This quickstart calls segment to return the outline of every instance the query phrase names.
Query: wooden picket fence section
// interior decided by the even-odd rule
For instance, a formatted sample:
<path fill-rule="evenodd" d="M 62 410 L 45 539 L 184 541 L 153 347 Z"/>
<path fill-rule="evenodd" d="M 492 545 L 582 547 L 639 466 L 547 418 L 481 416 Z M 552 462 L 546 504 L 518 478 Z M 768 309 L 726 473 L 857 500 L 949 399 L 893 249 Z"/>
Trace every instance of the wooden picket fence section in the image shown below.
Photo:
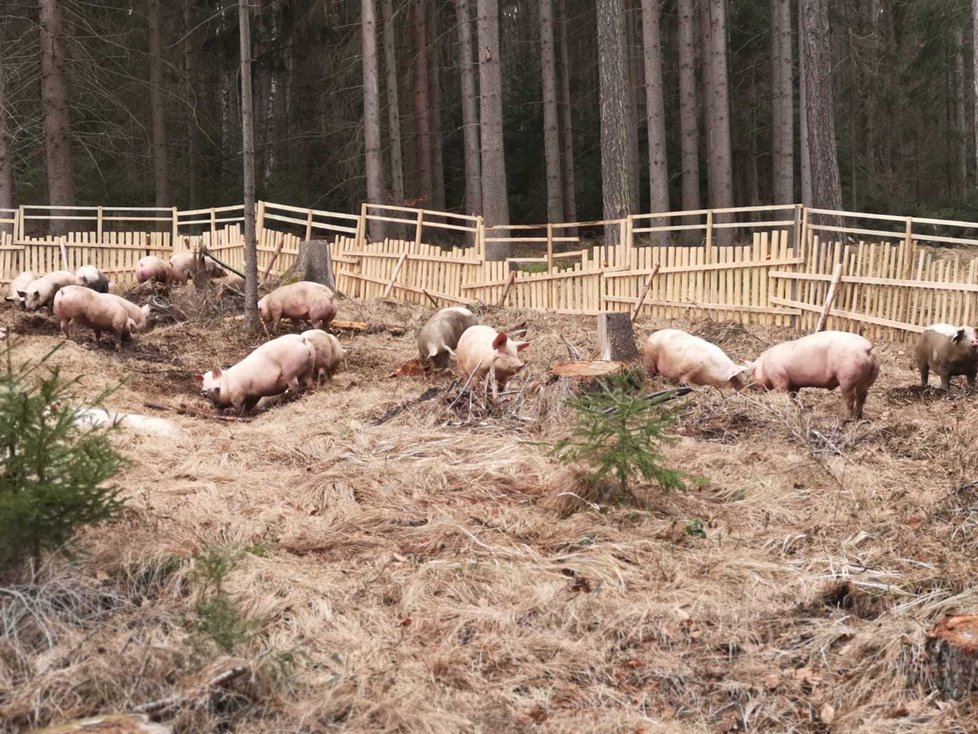
<path fill-rule="evenodd" d="M 487 227 L 479 217 L 404 207 L 363 205 L 358 215 L 259 202 L 256 208 L 259 276 L 279 276 L 294 263 L 302 240 L 318 238 L 329 241 L 339 291 L 353 298 L 391 297 L 430 307 L 479 303 L 578 314 L 639 308 L 639 316 L 662 322 L 704 316 L 718 320 L 814 329 L 834 278 L 839 284 L 828 327 L 855 331 L 876 339 L 912 336 L 933 322 L 970 323 L 978 314 L 978 223 L 820 210 L 791 205 L 645 214 L 609 221 Z M 79 207 L 68 210 L 30 206 L 0 211 L 0 283 L 7 283 L 25 268 L 40 273 L 95 263 L 123 288 L 133 282 L 136 262 L 145 255 L 163 255 L 203 247 L 233 268 L 244 270 L 243 209 L 242 205 L 193 210 Z M 80 223 L 78 231 L 54 237 L 40 231 L 57 219 Z M 487 249 L 505 242 L 515 253 L 503 261 L 488 260 Z M 381 241 L 369 241 L 379 225 L 387 230 Z"/>

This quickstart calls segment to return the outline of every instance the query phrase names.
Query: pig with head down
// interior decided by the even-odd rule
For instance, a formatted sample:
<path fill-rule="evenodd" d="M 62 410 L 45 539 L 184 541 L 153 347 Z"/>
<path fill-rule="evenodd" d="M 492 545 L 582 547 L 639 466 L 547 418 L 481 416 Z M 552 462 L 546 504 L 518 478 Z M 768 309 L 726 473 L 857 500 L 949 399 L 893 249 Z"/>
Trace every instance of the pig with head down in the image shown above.
<path fill-rule="evenodd" d="M 939 323 L 930 326 L 921 333 L 915 351 L 915 359 L 920 375 L 922 386 L 927 387 L 930 371 L 934 371 L 940 377 L 942 389 L 946 391 L 950 389 L 950 381 L 953 376 L 966 375 L 968 386 L 974 386 L 978 372 L 978 335 L 972 326 L 956 326 L 944 323 Z"/>
<path fill-rule="evenodd" d="M 652 375 L 658 374 L 684 385 L 708 385 L 720 388 L 731 387 L 737 391 L 744 387 L 743 373 L 748 370 L 747 366 L 734 363 L 719 347 L 705 340 L 678 329 L 661 329 L 650 335 L 641 349 L 643 361 Z"/>
<path fill-rule="evenodd" d="M 116 349 L 120 349 L 125 341 L 129 340 L 133 327 L 133 323 L 125 309 L 111 297 L 82 286 L 70 285 L 60 289 L 55 296 L 53 310 L 66 337 L 71 338 L 71 327 L 76 324 L 94 329 L 96 342 L 100 340 L 102 332 L 112 332 L 116 339 Z"/>
<path fill-rule="evenodd" d="M 38 277 L 31 271 L 24 271 L 14 278 L 9 287 L 5 300 L 10 303 L 24 309 L 25 300 L 23 296 L 18 293 L 21 291 L 26 291 L 27 286 Z"/>
<path fill-rule="evenodd" d="M 138 333 L 145 331 L 148 326 L 148 318 L 150 311 L 150 305 L 139 306 L 125 298 L 114 294 L 107 293 L 103 295 L 117 303 L 126 311 L 132 322 L 131 332 Z"/>
<path fill-rule="evenodd" d="M 332 378 L 344 357 L 344 352 L 339 340 L 334 336 L 320 329 L 306 330 L 301 334 L 314 348 L 316 356 L 315 361 L 315 374 L 317 384 L 321 384 L 323 380 Z"/>
<path fill-rule="evenodd" d="M 448 368 L 450 357 L 454 354 L 460 338 L 467 329 L 478 324 L 478 320 L 471 311 L 463 307 L 449 307 L 437 311 L 424 325 L 419 332 L 418 337 L 419 354 L 421 361 L 442 369 Z"/>
<path fill-rule="evenodd" d="M 136 278 L 138 283 L 143 283 L 149 281 L 165 284 L 170 282 L 173 274 L 170 263 L 160 257 L 153 255 L 141 258 L 137 263 L 136 270 Z"/>
<path fill-rule="evenodd" d="M 529 346 L 529 342 L 511 340 L 506 333 L 484 325 L 474 325 L 465 330 L 459 339 L 455 352 L 456 358 L 456 371 L 463 378 L 481 379 L 491 372 L 494 374 L 498 388 L 502 389 L 507 381 L 520 371 L 525 365 L 518 355 L 523 350 Z"/>
<path fill-rule="evenodd" d="M 337 309 L 335 293 L 327 286 L 311 281 L 299 281 L 278 288 L 259 300 L 258 307 L 262 321 L 276 327 L 281 319 L 289 319 L 296 325 L 300 325 L 304 321 L 310 321 L 313 327 L 322 329 L 329 326 L 336 314 Z"/>
<path fill-rule="evenodd" d="M 240 362 L 225 370 L 218 367 L 204 374 L 196 374 L 192 377 L 204 395 L 218 408 L 233 408 L 239 415 L 255 406 L 261 398 L 281 394 L 289 388 L 297 389 L 308 382 L 314 374 L 316 363 L 316 353 L 313 344 L 300 334 L 286 334 L 259 346 Z"/>
<path fill-rule="evenodd" d="M 754 362 L 746 362 L 753 374 L 754 383 L 758 388 L 795 393 L 802 387 L 815 387 L 829 389 L 841 388 L 851 419 L 862 419 L 863 407 L 869 390 L 879 374 L 879 362 L 873 351 L 873 344 L 859 335 L 836 331 L 824 331 L 770 347 Z"/>
<path fill-rule="evenodd" d="M 70 285 L 78 285 L 78 280 L 75 274 L 68 271 L 54 271 L 32 281 L 22 290 L 18 290 L 18 296 L 24 299 L 24 307 L 29 311 L 35 311 L 46 306 L 49 315 L 53 313 L 53 304 L 55 295 L 62 287 Z"/>
<path fill-rule="evenodd" d="M 93 265 L 85 265 L 76 270 L 76 276 L 79 285 L 87 287 L 100 293 L 107 293 L 109 289 L 109 281 L 106 275 Z"/>

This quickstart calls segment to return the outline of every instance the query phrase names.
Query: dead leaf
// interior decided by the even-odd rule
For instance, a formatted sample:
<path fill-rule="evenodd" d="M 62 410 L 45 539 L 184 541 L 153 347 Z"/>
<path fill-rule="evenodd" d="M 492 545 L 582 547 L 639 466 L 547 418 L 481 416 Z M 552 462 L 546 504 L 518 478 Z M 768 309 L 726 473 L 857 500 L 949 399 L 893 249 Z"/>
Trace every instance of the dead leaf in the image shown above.
<path fill-rule="evenodd" d="M 827 725 L 830 725 L 834 719 L 835 715 L 835 708 L 829 703 L 825 703 L 820 710 L 819 715 L 822 722 Z"/>
<path fill-rule="evenodd" d="M 772 691 L 776 690 L 779 686 L 781 682 L 781 675 L 778 673 L 770 673 L 764 680 L 764 685 L 767 690 Z"/>

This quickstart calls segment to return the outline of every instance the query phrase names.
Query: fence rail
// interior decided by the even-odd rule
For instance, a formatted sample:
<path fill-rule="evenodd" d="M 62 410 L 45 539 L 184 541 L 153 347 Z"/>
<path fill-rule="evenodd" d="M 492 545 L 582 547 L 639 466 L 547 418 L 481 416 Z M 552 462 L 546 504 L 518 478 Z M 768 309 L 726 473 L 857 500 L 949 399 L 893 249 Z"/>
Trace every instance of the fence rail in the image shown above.
<path fill-rule="evenodd" d="M 293 266 L 302 240 L 319 238 L 331 241 L 338 289 L 353 297 L 393 296 L 432 306 L 483 303 L 583 314 L 639 308 L 640 314 L 657 319 L 682 319 L 695 312 L 719 319 L 812 329 L 822 309 L 835 272 L 840 285 L 830 311 L 833 328 L 851 329 L 876 338 L 915 334 L 933 322 L 968 323 L 978 318 L 978 223 L 808 208 L 796 204 L 640 214 L 616 220 L 488 227 L 481 217 L 400 206 L 363 204 L 357 215 L 261 201 L 256 206 L 259 272 L 280 275 Z M 242 204 L 192 210 L 146 207 L 24 205 L 16 209 L 0 209 L 0 283 L 7 283 L 22 270 L 41 272 L 96 263 L 119 285 L 132 279 L 136 262 L 146 254 L 166 255 L 205 246 L 234 268 L 243 269 Z M 503 261 L 486 260 L 486 243 L 509 245 L 513 252 Z M 614 235 L 611 243 L 600 241 L 605 228 Z M 369 237 L 380 230 L 384 236 L 377 242 Z"/>

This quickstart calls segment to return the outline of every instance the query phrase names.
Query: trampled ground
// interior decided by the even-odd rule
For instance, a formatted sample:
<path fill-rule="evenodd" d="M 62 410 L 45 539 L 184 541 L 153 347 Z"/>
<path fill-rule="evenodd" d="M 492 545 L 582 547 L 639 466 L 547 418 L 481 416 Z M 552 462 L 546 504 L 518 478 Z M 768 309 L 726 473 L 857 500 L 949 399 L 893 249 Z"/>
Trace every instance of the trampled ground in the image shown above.
<path fill-rule="evenodd" d="M 566 386 L 547 382 L 547 367 L 567 357 L 561 335 L 586 351 L 594 345 L 593 319 L 503 311 L 483 318 L 498 326 L 527 321 L 530 365 L 508 409 L 488 416 L 422 393 L 451 379 L 385 376 L 415 354 L 414 333 L 427 313 L 401 304 L 341 302 L 341 317 L 408 326 L 406 334 L 343 335 L 351 356 L 331 385 L 244 422 L 219 421 L 193 388 L 189 373 L 238 360 L 249 349 L 236 323 L 160 325 L 121 354 L 69 342 L 53 359 L 93 394 L 108 381 L 122 384 L 107 404 L 114 409 L 170 417 L 190 432 L 186 439 L 118 438 L 133 464 L 119 479 L 130 502 L 124 520 L 83 532 L 75 561 L 52 560 L 27 584 L 0 593 L 0 732 L 101 712 L 122 711 L 179 693 L 187 698 L 166 716 L 182 731 L 293 732 L 728 732 L 925 732 L 975 730 L 973 704 L 946 702 L 914 680 L 926 631 L 945 613 L 978 611 L 976 519 L 978 515 L 975 398 L 961 387 L 946 397 L 914 390 L 908 346 L 879 344 L 883 372 L 867 403 L 867 422 L 844 424 L 841 396 L 803 390 L 801 409 L 784 396 L 696 390 L 666 452 L 671 465 L 703 479 L 683 493 L 644 488 L 641 502 L 599 506 L 576 498 L 573 474 L 550 459 L 547 448 L 567 433 Z M 254 625 L 227 657 L 199 627 L 198 601 L 206 596 L 199 560 L 211 548 L 234 561 L 223 587 Z M 718 343 L 736 358 L 747 358 L 790 334 L 704 321 L 677 324 Z M 36 358 L 60 339 L 39 316 L 23 322 L 16 359 Z M 218 696 L 199 695 L 206 681 L 240 663 L 248 668 Z M 669 323 L 642 323 L 639 336 Z"/>

